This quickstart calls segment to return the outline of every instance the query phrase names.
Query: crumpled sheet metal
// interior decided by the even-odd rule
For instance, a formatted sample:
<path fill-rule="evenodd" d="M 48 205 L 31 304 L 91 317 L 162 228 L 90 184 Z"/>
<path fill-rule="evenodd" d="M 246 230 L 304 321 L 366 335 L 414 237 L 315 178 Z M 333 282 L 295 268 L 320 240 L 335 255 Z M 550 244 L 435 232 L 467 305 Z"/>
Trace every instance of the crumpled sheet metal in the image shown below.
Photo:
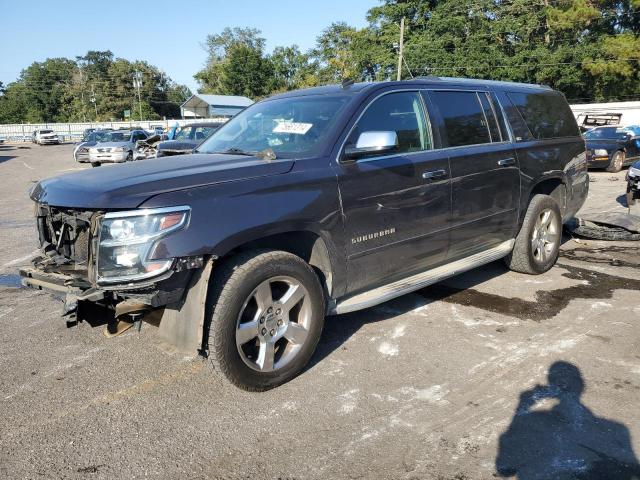
<path fill-rule="evenodd" d="M 603 213 L 598 213 L 582 215 L 577 219 L 602 225 L 609 226 L 619 227 L 634 233 L 640 233 L 640 217 L 632 214 L 619 212 L 607 212 Z"/>

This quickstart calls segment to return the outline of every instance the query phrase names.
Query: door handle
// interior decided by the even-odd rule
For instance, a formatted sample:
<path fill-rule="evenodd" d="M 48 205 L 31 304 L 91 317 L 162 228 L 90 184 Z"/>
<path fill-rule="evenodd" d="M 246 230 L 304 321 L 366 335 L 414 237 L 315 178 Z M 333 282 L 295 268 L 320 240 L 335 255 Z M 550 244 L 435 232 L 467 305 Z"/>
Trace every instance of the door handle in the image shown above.
<path fill-rule="evenodd" d="M 515 158 L 508 158 L 500 160 L 497 162 L 499 166 L 511 166 L 516 164 Z"/>
<path fill-rule="evenodd" d="M 422 176 L 423 179 L 431 180 L 445 177 L 447 175 L 447 171 L 445 170 L 436 170 L 432 171 L 428 171 L 423 173 Z"/>

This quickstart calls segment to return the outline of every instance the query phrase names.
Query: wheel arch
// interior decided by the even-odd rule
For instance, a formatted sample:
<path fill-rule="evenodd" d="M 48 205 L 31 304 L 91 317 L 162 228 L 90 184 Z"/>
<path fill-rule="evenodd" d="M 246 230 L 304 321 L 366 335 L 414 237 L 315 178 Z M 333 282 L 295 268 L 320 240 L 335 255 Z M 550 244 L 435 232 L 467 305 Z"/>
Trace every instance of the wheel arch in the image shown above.
<path fill-rule="evenodd" d="M 331 298 L 333 293 L 335 273 L 335 267 L 331 261 L 331 256 L 326 242 L 318 233 L 308 230 L 290 230 L 282 232 L 267 234 L 238 244 L 227 250 L 225 254 L 219 257 L 218 262 L 242 252 L 251 250 L 268 249 L 285 251 L 301 258 L 311 266 L 318 276 L 324 291 L 326 298 Z"/>
<path fill-rule="evenodd" d="M 536 183 L 532 187 L 529 192 L 526 203 L 523 207 L 523 212 L 520 217 L 520 223 L 521 225 L 524 218 L 524 213 L 527 209 L 531 200 L 535 195 L 540 194 L 548 195 L 555 199 L 559 206 L 563 217 L 567 210 L 568 193 L 568 188 L 566 180 L 562 175 L 554 175 L 542 178 Z"/>

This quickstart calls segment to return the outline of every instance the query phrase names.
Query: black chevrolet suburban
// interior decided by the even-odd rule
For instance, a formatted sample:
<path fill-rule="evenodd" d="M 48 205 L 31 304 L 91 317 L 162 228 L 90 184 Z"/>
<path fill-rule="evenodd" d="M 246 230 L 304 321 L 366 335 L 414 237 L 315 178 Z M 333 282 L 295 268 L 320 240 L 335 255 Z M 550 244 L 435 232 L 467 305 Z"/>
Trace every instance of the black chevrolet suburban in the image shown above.
<path fill-rule="evenodd" d="M 159 319 L 159 335 L 177 348 L 208 356 L 229 381 L 246 390 L 265 390 L 286 382 L 303 370 L 318 343 L 326 316 L 364 309 L 500 258 L 514 271 L 538 275 L 552 268 L 558 256 L 563 222 L 576 213 L 585 200 L 589 186 L 584 142 L 564 96 L 544 86 L 452 78 L 429 77 L 410 81 L 337 85 L 284 93 L 256 103 L 225 124 L 190 155 L 71 173 L 42 181 L 31 190 L 42 252 L 21 273 L 24 285 L 56 292 L 65 298 L 64 314 L 81 322 L 97 310 L 111 312 L 107 332 L 116 333 L 144 315 Z"/>

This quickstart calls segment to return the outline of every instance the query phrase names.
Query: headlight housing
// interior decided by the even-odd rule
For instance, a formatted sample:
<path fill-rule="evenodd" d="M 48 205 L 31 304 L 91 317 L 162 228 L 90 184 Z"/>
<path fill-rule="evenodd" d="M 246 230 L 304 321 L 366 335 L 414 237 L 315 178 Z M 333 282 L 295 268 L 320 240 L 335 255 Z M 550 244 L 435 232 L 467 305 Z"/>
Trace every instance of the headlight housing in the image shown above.
<path fill-rule="evenodd" d="M 190 214 L 190 207 L 186 206 L 164 208 L 107 213 L 101 220 L 98 244 L 97 267 L 97 276 L 96 280 L 98 284 L 119 283 L 142 280 L 160 275 L 168 270 L 173 262 L 173 258 L 149 260 L 158 239 L 185 227 L 188 223 Z"/>
<path fill-rule="evenodd" d="M 628 175 L 635 178 L 638 177 L 640 177 L 640 168 L 632 167 L 630 167 L 628 171 Z"/>
<path fill-rule="evenodd" d="M 606 149 L 594 149 L 594 156 L 608 156 L 608 153 Z"/>
<path fill-rule="evenodd" d="M 125 148 L 123 147 L 115 147 L 110 150 L 113 152 L 124 152 L 125 150 Z"/>

